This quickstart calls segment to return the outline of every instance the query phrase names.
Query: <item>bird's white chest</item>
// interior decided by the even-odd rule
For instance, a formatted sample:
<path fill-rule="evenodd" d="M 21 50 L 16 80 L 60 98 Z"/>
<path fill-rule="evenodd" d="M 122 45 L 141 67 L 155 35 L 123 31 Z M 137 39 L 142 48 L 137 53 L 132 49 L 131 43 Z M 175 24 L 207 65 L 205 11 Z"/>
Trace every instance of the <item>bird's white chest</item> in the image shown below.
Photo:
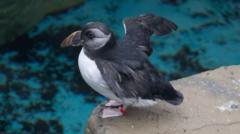
<path fill-rule="evenodd" d="M 78 65 L 82 76 L 86 83 L 92 88 L 99 93 L 108 98 L 112 99 L 116 99 L 116 96 L 112 93 L 102 76 L 94 60 L 90 59 L 86 54 L 85 56 L 84 49 L 82 49 L 79 55 L 78 60 Z"/>

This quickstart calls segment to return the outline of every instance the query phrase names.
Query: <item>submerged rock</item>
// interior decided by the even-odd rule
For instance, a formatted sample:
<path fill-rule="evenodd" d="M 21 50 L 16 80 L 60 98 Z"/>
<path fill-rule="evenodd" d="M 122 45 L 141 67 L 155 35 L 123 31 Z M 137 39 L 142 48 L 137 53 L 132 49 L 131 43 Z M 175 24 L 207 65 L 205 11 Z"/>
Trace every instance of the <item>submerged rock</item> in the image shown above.
<path fill-rule="evenodd" d="M 6 43 L 7 41 L 11 41 L 15 39 L 16 37 L 25 33 L 32 29 L 35 25 L 37 25 L 42 18 L 49 13 L 57 12 L 70 7 L 81 4 L 84 0 L 43 0 L 39 1 L 33 0 L 20 0 L 22 1 L 16 0 L 8 0 L 10 1 L 2 0 L 4 1 L 0 1 L 0 17 L 1 15 L 0 25 L 2 26 L 0 32 L 0 45 Z"/>
<path fill-rule="evenodd" d="M 236 84 L 236 80 L 240 82 L 240 65 L 236 66 L 222 67 L 213 71 L 209 71 L 189 77 L 177 80 L 172 82 L 173 86 L 184 94 L 185 98 L 184 102 L 178 107 L 162 102 L 150 108 L 138 108 L 130 107 L 125 116 L 114 118 L 102 119 L 98 116 L 101 112 L 102 106 L 100 105 L 95 109 L 90 118 L 86 130 L 86 134 L 120 134 L 124 133 L 131 134 L 163 134 L 167 133 L 176 134 L 181 134 L 185 133 L 190 134 L 200 134 L 209 133 L 213 134 L 218 133 L 238 134 L 240 130 L 240 111 L 239 107 L 240 95 L 240 84 Z"/>

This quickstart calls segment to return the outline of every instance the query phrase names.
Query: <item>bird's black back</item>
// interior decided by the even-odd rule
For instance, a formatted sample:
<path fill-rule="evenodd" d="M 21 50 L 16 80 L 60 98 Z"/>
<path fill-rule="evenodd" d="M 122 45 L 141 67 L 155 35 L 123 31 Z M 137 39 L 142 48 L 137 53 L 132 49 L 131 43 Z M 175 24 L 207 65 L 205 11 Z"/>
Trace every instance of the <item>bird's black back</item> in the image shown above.
<path fill-rule="evenodd" d="M 97 52 L 89 54 L 95 61 L 104 79 L 112 91 L 120 98 L 131 98 L 156 99 L 162 99 L 168 101 L 173 104 L 179 104 L 182 100 L 182 96 L 179 92 L 174 89 L 168 81 L 164 80 L 160 74 L 149 61 L 147 55 L 142 51 L 138 49 L 132 45 L 122 44 L 125 42 L 120 40 L 113 45 L 108 45 L 112 47 L 103 48 Z"/>

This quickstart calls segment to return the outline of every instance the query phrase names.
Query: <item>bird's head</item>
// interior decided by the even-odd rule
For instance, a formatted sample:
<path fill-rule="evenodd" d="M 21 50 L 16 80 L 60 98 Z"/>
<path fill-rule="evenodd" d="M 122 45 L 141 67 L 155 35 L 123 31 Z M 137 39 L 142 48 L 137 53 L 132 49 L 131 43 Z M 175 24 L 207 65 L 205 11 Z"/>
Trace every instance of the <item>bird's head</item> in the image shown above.
<path fill-rule="evenodd" d="M 106 25 L 100 22 L 90 22 L 85 25 L 82 30 L 74 32 L 64 39 L 65 40 L 61 43 L 61 47 L 78 46 L 82 46 L 87 49 L 92 51 L 97 50 L 98 50 L 103 47 L 111 40 L 113 35 L 111 31 L 106 27 Z"/>

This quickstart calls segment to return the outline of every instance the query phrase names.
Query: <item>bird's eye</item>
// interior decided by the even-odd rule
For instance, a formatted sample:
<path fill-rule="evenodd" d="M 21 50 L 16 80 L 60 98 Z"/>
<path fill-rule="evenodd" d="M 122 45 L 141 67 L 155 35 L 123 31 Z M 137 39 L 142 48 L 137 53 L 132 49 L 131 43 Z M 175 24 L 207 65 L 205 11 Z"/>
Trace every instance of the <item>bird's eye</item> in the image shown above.
<path fill-rule="evenodd" d="M 88 32 L 87 30 L 86 35 L 89 39 L 93 39 L 95 36 L 93 32 L 89 31 Z"/>

